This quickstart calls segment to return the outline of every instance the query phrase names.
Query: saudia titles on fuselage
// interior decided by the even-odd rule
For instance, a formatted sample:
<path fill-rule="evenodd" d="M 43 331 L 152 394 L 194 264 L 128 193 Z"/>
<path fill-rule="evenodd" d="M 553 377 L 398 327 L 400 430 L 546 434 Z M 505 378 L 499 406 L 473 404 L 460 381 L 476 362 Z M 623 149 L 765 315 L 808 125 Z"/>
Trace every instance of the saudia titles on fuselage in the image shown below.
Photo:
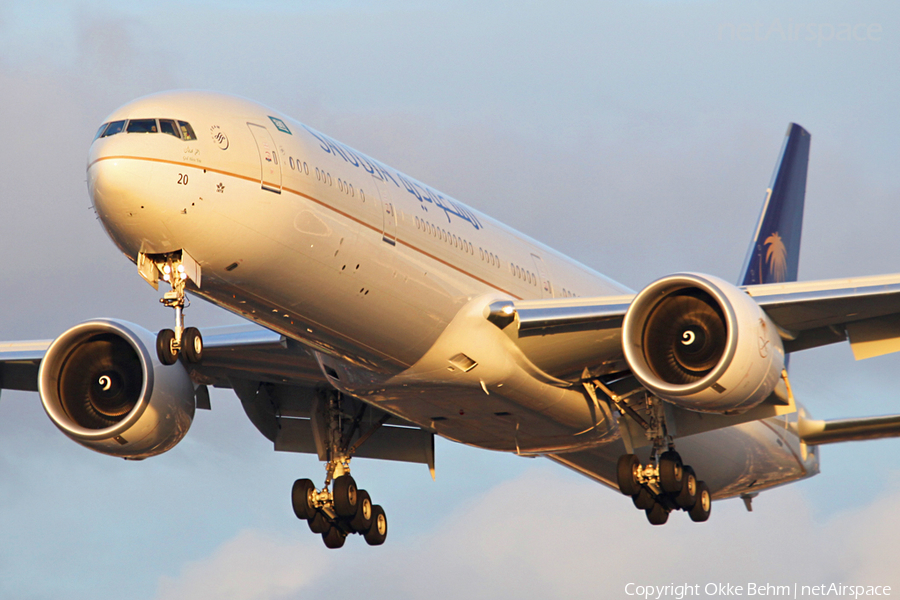
<path fill-rule="evenodd" d="M 481 229 L 482 225 L 472 211 L 459 203 L 442 195 L 428 186 L 412 180 L 396 171 L 392 174 L 386 166 L 375 160 L 365 156 L 330 138 L 303 125 L 306 130 L 320 142 L 320 148 L 327 153 L 340 157 L 348 163 L 358 168 L 362 168 L 370 174 L 376 176 L 384 182 L 391 181 L 399 188 L 401 187 L 397 180 L 401 181 L 405 189 L 419 200 L 421 204 L 429 203 L 444 211 L 449 221 L 451 221 L 451 215 L 470 223 L 475 229 Z"/>

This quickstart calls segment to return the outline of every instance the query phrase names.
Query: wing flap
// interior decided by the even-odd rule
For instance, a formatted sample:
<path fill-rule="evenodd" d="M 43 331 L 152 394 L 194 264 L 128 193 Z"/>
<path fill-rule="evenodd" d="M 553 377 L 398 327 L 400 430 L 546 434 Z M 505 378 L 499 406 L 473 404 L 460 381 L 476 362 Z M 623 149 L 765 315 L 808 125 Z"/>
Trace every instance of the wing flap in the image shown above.
<path fill-rule="evenodd" d="M 900 351 L 900 315 L 895 314 L 884 317 L 869 319 L 848 324 L 846 328 L 854 356 L 856 361 Z"/>

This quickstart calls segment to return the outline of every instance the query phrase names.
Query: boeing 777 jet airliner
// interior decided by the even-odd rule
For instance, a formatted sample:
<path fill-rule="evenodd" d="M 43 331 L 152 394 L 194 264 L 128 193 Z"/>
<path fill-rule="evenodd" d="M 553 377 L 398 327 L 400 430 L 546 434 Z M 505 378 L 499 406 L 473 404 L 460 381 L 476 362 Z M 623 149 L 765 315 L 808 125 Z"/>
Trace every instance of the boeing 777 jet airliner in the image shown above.
<path fill-rule="evenodd" d="M 209 409 L 209 386 L 233 389 L 252 423 L 279 451 L 316 453 L 325 466 L 324 478 L 296 480 L 292 492 L 293 510 L 334 549 L 354 532 L 376 546 L 388 536 L 385 512 L 349 475 L 352 457 L 434 464 L 434 435 L 482 448 L 548 458 L 623 493 L 657 526 L 679 509 L 696 522 L 709 518 L 712 500 L 741 496 L 747 503 L 761 491 L 818 473 L 817 444 L 900 435 L 900 416 L 825 422 L 810 420 L 792 394 L 786 362 L 790 352 L 848 340 L 858 359 L 900 350 L 900 275 L 816 282 L 796 282 L 810 137 L 798 124 L 790 126 L 737 284 L 704 274 L 678 273 L 656 280 L 637 293 L 490 218 L 482 213 L 275 110 L 245 99 L 208 92 L 176 91 L 141 98 L 114 111 L 100 127 L 90 147 L 86 176 L 93 207 L 109 237 L 174 312 L 174 327 L 155 334 L 127 321 L 98 319 L 75 325 L 52 341 L 11 342 L 0 346 L 0 384 L 7 389 L 38 391 L 49 418 L 67 437 L 97 452 L 138 461 L 167 451 L 188 433 L 196 408 Z M 186 325 L 183 310 L 189 293 L 246 318 L 245 326 L 200 329 Z"/>

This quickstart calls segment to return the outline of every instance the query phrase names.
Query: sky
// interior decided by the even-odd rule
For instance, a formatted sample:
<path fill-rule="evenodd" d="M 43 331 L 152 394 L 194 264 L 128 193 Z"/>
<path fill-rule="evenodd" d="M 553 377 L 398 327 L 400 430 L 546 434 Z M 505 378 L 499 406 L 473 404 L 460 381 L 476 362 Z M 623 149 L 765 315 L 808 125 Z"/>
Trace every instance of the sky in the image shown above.
<path fill-rule="evenodd" d="M 24 2 L 0 1 L 0 257 L 0 339 L 51 339 L 84 319 L 101 316 L 127 319 L 154 331 L 170 325 L 171 315 L 104 234 L 90 207 L 84 172 L 89 141 L 106 115 L 133 98 L 165 89 L 200 88 L 237 94 L 263 102 L 441 190 L 637 290 L 672 271 L 698 271 L 736 280 L 788 122 L 797 121 L 812 133 L 800 278 L 817 279 L 900 272 L 900 121 L 894 116 L 900 91 L 900 6 L 897 2 L 664 0 L 541 2 L 404 1 Z M 330 551 L 290 511 L 289 488 L 296 477 L 322 478 L 322 467 L 312 456 L 277 454 L 248 421 L 232 393 L 215 389 L 211 411 L 199 411 L 187 439 L 164 455 L 137 464 L 95 454 L 66 439 L 46 417 L 36 394 L 5 392 L 0 397 L 0 597 L 28 600 L 124 597 L 140 600 L 282 600 L 322 595 L 382 598 L 628 598 L 626 585 L 722 584 L 830 585 L 900 585 L 895 539 L 900 532 L 900 440 L 826 446 L 819 477 L 761 494 L 749 514 L 738 500 L 716 502 L 710 521 L 699 526 L 677 512 L 664 527 L 651 527 L 627 498 L 542 459 L 525 459 L 437 441 L 437 480 L 422 466 L 355 460 L 354 476 L 387 511 L 391 531 L 384 547 L 370 548 L 354 535 L 340 552 Z M 854 362 L 847 345 L 810 350 L 791 358 L 793 392 L 817 418 L 898 413 L 898 355 Z M 198 327 L 235 323 L 235 316 L 196 301 L 187 316 Z"/>

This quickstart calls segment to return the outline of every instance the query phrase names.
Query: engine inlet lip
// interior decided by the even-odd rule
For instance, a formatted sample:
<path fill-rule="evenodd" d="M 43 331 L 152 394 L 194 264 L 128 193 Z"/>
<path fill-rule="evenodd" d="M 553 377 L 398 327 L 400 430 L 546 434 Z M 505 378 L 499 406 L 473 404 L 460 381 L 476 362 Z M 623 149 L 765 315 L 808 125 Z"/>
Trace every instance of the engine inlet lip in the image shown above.
<path fill-rule="evenodd" d="M 677 397 L 691 395 L 706 389 L 718 381 L 728 368 L 737 350 L 737 318 L 733 307 L 717 285 L 709 279 L 701 275 L 690 273 L 680 273 L 664 277 L 650 284 L 635 297 L 624 318 L 622 327 L 623 337 L 623 351 L 634 376 L 644 385 L 655 392 Z M 725 316 L 727 332 L 725 349 L 716 366 L 704 377 L 690 384 L 671 384 L 662 380 L 655 374 L 646 361 L 643 345 L 643 326 L 647 318 L 660 302 L 672 294 L 688 288 L 697 288 L 710 295 L 717 303 Z"/>
<path fill-rule="evenodd" d="M 63 431 L 74 438 L 87 441 L 106 440 L 121 435 L 138 421 L 148 406 L 153 388 L 153 378 L 152 359 L 140 337 L 129 327 L 130 323 L 100 319 L 80 323 L 55 339 L 46 352 L 40 366 L 38 377 L 38 390 L 45 410 L 53 423 Z M 137 354 L 141 364 L 143 379 L 140 395 L 135 407 L 120 421 L 114 425 L 101 429 L 89 429 L 73 423 L 63 407 L 59 394 L 59 378 L 60 370 L 74 345 L 100 334 L 112 334 L 121 337 L 128 342 Z"/>

